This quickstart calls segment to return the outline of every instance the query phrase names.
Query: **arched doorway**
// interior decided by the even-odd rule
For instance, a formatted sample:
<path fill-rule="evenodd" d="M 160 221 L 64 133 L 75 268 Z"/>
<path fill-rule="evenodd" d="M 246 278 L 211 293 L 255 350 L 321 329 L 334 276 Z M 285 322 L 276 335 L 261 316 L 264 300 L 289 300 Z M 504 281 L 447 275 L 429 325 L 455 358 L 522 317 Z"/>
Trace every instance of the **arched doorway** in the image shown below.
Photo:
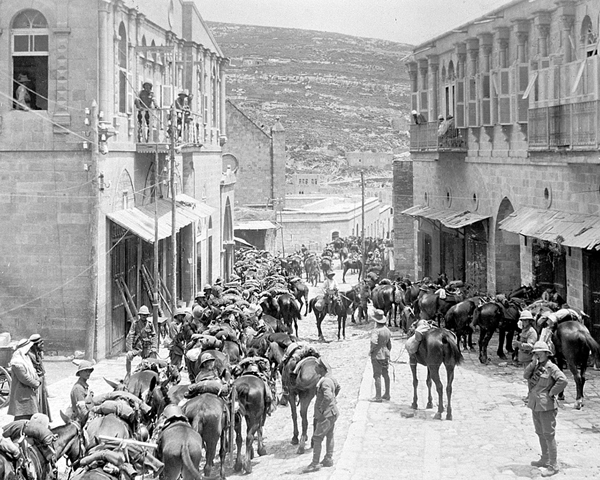
<path fill-rule="evenodd" d="M 496 221 L 495 232 L 495 254 L 496 259 L 495 263 L 496 277 L 496 292 L 507 293 L 520 286 L 521 282 L 520 245 L 519 235 L 517 234 L 499 229 L 499 223 L 514 212 L 514 207 L 508 198 L 504 197 L 499 207 Z"/>

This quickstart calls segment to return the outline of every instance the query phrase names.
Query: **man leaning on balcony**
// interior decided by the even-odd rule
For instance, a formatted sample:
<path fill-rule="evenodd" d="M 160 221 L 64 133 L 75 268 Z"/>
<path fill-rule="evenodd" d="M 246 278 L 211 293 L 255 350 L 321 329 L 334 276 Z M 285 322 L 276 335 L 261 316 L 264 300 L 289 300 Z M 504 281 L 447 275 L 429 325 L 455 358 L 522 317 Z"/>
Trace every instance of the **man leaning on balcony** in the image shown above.
<path fill-rule="evenodd" d="M 156 104 L 154 98 L 154 94 L 152 90 L 153 86 L 151 82 L 144 82 L 141 90 L 136 101 L 136 106 L 138 110 L 137 118 L 138 120 L 138 141 L 143 142 L 149 141 L 151 127 L 150 126 L 150 109 L 156 108 Z"/>
<path fill-rule="evenodd" d="M 423 114 L 419 113 L 415 110 L 412 110 L 411 114 L 412 112 L 413 119 L 416 125 L 426 124 L 428 122 L 427 121 Z"/>

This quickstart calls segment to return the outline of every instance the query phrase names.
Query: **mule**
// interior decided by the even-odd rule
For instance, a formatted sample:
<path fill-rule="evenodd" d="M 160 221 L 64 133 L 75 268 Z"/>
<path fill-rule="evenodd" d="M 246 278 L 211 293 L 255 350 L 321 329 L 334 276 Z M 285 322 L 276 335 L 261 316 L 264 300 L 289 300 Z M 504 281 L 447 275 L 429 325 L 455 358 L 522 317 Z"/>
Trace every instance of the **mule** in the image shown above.
<path fill-rule="evenodd" d="M 556 348 L 557 359 L 559 367 L 564 361 L 573 375 L 576 386 L 576 399 L 575 408 L 580 409 L 584 406 L 584 387 L 586 380 L 585 375 L 588 364 L 590 350 L 595 359 L 600 359 L 600 346 L 596 340 L 592 337 L 588 329 L 578 321 L 570 320 L 561 322 L 557 325 L 553 340 Z"/>
<path fill-rule="evenodd" d="M 218 445 L 220 446 L 219 450 L 220 466 L 219 474 L 221 479 L 225 479 L 225 463 L 227 439 L 227 429 L 229 418 L 227 407 L 224 400 L 220 397 L 211 393 L 204 393 L 190 399 L 183 407 L 184 413 L 195 431 L 199 433 L 202 439 L 202 444 L 205 448 L 206 462 L 203 472 L 205 477 L 211 477 L 214 466 L 214 461 Z"/>
<path fill-rule="evenodd" d="M 338 326 L 337 333 L 338 340 L 341 340 L 341 334 L 345 340 L 345 330 L 346 326 L 347 314 L 348 310 L 352 303 L 352 302 L 349 298 L 342 294 L 340 294 L 331 300 L 333 301 L 332 308 L 334 314 L 337 318 L 337 322 Z"/>
<path fill-rule="evenodd" d="M 117 438 L 126 439 L 132 438 L 133 434 L 131 427 L 123 420 L 115 414 L 109 414 L 92 418 L 85 426 L 86 438 L 88 438 L 87 451 L 101 443 L 100 436 L 109 436 Z"/>
<path fill-rule="evenodd" d="M 362 272 L 363 266 L 362 260 L 358 259 L 353 260 L 349 258 L 343 262 L 343 269 L 342 282 L 345 283 L 345 276 L 348 270 L 356 270 L 358 273 L 358 277 L 360 278 Z"/>
<path fill-rule="evenodd" d="M 316 371 L 317 358 L 313 357 L 307 357 L 300 367 L 296 376 L 289 369 L 289 363 L 284 366 L 282 373 L 282 382 L 284 389 L 288 394 L 293 426 L 293 436 L 291 442 L 292 445 L 298 445 L 298 453 L 303 454 L 306 448 L 308 424 L 308 409 L 312 400 L 316 394 L 316 385 L 320 378 Z M 297 405 L 300 404 L 300 413 L 302 425 L 302 433 L 299 438 L 297 414 Z"/>
<path fill-rule="evenodd" d="M 236 342 L 229 340 L 223 340 L 221 351 L 227 356 L 230 365 L 238 364 L 241 360 L 243 356 L 240 346 Z"/>
<path fill-rule="evenodd" d="M 440 419 L 444 411 L 443 398 L 443 385 L 439 373 L 439 368 L 443 364 L 446 370 L 447 378 L 446 392 L 447 397 L 446 420 L 452 420 L 452 407 L 451 400 L 455 367 L 463 361 L 462 354 L 458 348 L 456 336 L 451 332 L 443 328 L 433 328 L 423 333 L 423 338 L 416 353 L 410 356 L 410 366 L 413 378 L 413 398 L 412 409 L 418 409 L 417 389 L 418 385 L 417 370 L 417 363 L 425 365 L 427 369 L 428 402 L 426 408 L 433 408 L 431 390 L 432 379 L 435 384 L 438 395 L 438 409 L 433 419 Z"/>
<path fill-rule="evenodd" d="M 190 426 L 190 424 L 184 421 L 176 421 L 165 428 L 161 433 L 158 439 L 157 457 L 164 463 L 164 469 L 160 479 L 167 480 L 196 480 L 202 478 L 202 473 L 200 470 L 200 463 L 202 460 L 202 438 L 199 433 Z"/>
<path fill-rule="evenodd" d="M 256 436 L 258 443 L 258 453 L 261 457 L 266 454 L 263 439 L 263 429 L 267 414 L 266 395 L 266 388 L 268 388 L 263 380 L 253 375 L 242 375 L 234 381 L 234 386 L 239 407 L 235 417 L 236 442 L 237 454 L 234 468 L 236 472 L 243 470 L 247 473 L 252 473 L 252 465 L 251 461 L 254 456 L 253 440 Z M 246 428 L 246 433 L 242 435 L 242 418 L 245 418 Z M 242 445 L 244 439 L 245 441 L 245 461 L 242 461 Z"/>
<path fill-rule="evenodd" d="M 288 333 L 292 335 L 295 329 L 296 338 L 299 338 L 298 331 L 298 320 L 301 320 L 301 315 L 297 300 L 290 294 L 282 294 L 278 296 L 277 301 L 281 317 L 286 327 Z M 294 330 L 291 329 L 293 323 Z"/>

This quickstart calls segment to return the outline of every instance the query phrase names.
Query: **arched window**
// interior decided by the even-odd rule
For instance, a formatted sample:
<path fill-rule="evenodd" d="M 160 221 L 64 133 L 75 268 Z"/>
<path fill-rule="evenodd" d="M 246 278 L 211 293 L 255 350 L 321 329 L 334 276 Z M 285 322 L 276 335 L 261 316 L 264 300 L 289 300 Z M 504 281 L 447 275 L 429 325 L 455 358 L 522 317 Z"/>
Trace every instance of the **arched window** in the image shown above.
<path fill-rule="evenodd" d="M 14 18 L 11 31 L 12 41 L 13 87 L 14 108 L 22 110 L 47 110 L 48 82 L 49 31 L 46 18 L 37 10 L 28 9 L 21 12 Z"/>
<path fill-rule="evenodd" d="M 119 75 L 119 107 L 118 111 L 121 113 L 127 113 L 128 109 L 128 77 L 127 62 L 128 58 L 127 33 L 124 25 L 121 21 L 119 28 L 119 36 L 117 57 L 118 61 Z"/>
<path fill-rule="evenodd" d="M 586 56 L 589 57 L 597 54 L 598 40 L 598 32 L 594 31 L 593 25 L 590 18 L 587 14 L 582 21 L 581 30 L 581 44 L 585 47 Z"/>

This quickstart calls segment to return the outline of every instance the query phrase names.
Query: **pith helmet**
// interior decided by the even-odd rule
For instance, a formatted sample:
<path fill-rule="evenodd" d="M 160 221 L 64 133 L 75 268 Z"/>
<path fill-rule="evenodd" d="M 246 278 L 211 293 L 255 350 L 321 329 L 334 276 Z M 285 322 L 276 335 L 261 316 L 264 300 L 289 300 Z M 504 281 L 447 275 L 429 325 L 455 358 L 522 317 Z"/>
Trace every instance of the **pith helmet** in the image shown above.
<path fill-rule="evenodd" d="M 547 343 L 543 341 L 537 341 L 534 345 L 532 351 L 533 352 L 546 352 L 551 354 L 552 353 Z"/>
<path fill-rule="evenodd" d="M 139 309 L 138 314 L 141 315 L 149 315 L 151 314 L 147 306 L 144 305 Z"/>
<path fill-rule="evenodd" d="M 379 309 L 375 309 L 372 316 L 375 322 L 380 324 L 384 324 L 386 323 L 386 319 L 383 311 Z"/>
<path fill-rule="evenodd" d="M 532 321 L 534 319 L 532 313 L 528 310 L 523 310 L 520 314 L 519 320 L 530 320 Z"/>
<path fill-rule="evenodd" d="M 78 369 L 75 375 L 79 376 L 81 372 L 86 371 L 93 371 L 94 369 L 94 365 L 92 362 L 83 360 L 79 365 Z"/>
<path fill-rule="evenodd" d="M 200 367 L 201 366 L 205 363 L 212 360 L 213 361 L 215 360 L 215 356 L 214 358 L 210 353 L 203 353 L 201 357 L 200 363 Z"/>

